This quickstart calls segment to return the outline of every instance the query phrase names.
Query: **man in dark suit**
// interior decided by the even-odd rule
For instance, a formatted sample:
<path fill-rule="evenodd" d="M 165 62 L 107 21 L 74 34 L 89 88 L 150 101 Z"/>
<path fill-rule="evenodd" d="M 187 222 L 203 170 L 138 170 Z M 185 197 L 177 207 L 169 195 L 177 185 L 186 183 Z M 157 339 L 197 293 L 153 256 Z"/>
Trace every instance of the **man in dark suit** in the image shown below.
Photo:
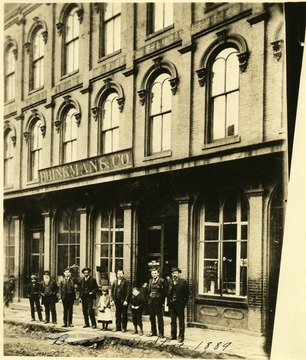
<path fill-rule="evenodd" d="M 166 294 L 166 284 L 164 279 L 160 278 L 158 269 L 152 269 L 151 272 L 152 279 L 150 279 L 148 289 L 148 304 L 149 316 L 151 324 L 151 333 L 147 336 L 157 336 L 156 317 L 158 321 L 158 328 L 159 332 L 158 335 L 160 338 L 164 338 L 164 331 L 163 310 L 163 306 Z"/>
<path fill-rule="evenodd" d="M 116 328 L 112 331 L 119 331 L 126 332 L 127 328 L 127 323 L 128 319 L 127 318 L 128 304 L 130 299 L 131 293 L 130 285 L 128 281 L 124 278 L 124 274 L 123 270 L 117 270 L 117 279 L 113 282 L 111 290 L 111 298 L 112 300 L 111 305 L 115 304 L 116 308 L 115 317 L 116 315 Z"/>
<path fill-rule="evenodd" d="M 45 323 L 49 323 L 50 321 L 50 312 L 51 310 L 52 321 L 53 325 L 57 323 L 56 304 L 57 300 L 58 286 L 55 280 L 51 279 L 50 272 L 48 271 L 44 271 L 43 280 L 41 283 L 41 288 L 40 290 L 42 298 L 42 303 L 45 307 Z"/>
<path fill-rule="evenodd" d="M 174 266 L 171 270 L 172 277 L 169 281 L 167 293 L 167 298 L 170 310 L 171 322 L 171 335 L 170 340 L 177 339 L 177 318 L 179 323 L 179 333 L 178 342 L 180 343 L 184 342 L 184 334 L 185 330 L 184 317 L 184 310 L 188 300 L 190 292 L 189 290 L 189 286 L 186 280 L 179 277 L 181 270 Z"/>
<path fill-rule="evenodd" d="M 43 321 L 42 317 L 40 301 L 40 285 L 37 281 L 37 279 L 36 275 L 31 275 L 31 281 L 27 286 L 27 294 L 30 302 L 31 314 L 32 321 L 36 320 L 35 319 L 35 311 L 34 304 L 40 321 Z"/>
<path fill-rule="evenodd" d="M 61 280 L 59 288 L 59 301 L 63 303 L 63 319 L 64 323 L 61 327 L 73 327 L 73 306 L 75 298 L 75 286 L 74 282 L 71 278 L 71 273 L 69 268 L 64 269 L 64 278 Z"/>
<path fill-rule="evenodd" d="M 96 298 L 96 294 L 98 290 L 98 286 L 95 278 L 91 276 L 90 277 L 91 269 L 87 267 L 82 270 L 84 276 L 81 280 L 80 287 L 80 301 L 82 304 L 82 308 L 85 324 L 83 328 L 90 327 L 89 321 L 89 317 L 90 317 L 92 328 L 96 329 L 96 321 L 93 306 L 93 302 Z"/>

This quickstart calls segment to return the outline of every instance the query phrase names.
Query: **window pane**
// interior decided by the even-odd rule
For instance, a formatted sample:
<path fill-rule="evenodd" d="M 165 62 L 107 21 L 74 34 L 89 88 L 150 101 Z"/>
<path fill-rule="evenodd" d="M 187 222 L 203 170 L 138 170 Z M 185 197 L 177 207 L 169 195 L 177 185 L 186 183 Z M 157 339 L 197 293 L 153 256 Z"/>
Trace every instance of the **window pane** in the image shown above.
<path fill-rule="evenodd" d="M 113 130 L 113 146 L 112 151 L 114 152 L 118 150 L 119 150 L 119 130 L 118 128 Z"/>
<path fill-rule="evenodd" d="M 112 127 L 120 126 L 119 125 L 119 117 L 120 113 L 118 105 L 116 100 L 118 97 L 118 96 L 114 94 L 115 96 L 113 97 L 112 104 Z"/>
<path fill-rule="evenodd" d="M 34 253 L 39 253 L 39 243 L 40 239 L 39 238 L 35 238 L 33 235 L 32 239 L 32 243 L 31 252 Z"/>
<path fill-rule="evenodd" d="M 227 125 L 226 123 L 227 129 L 227 136 L 232 136 L 237 134 L 238 132 L 238 95 L 239 95 L 238 91 L 228 94 L 227 99 L 227 116 L 226 114 L 227 120 Z"/>
<path fill-rule="evenodd" d="M 116 259 L 115 262 L 115 269 L 112 270 L 114 271 L 118 269 L 123 269 L 123 259 Z"/>
<path fill-rule="evenodd" d="M 103 152 L 104 154 L 112 152 L 112 131 L 107 131 L 103 133 Z"/>
<path fill-rule="evenodd" d="M 224 231 L 223 236 L 224 240 L 237 240 L 237 224 L 225 224 L 224 227 Z"/>
<path fill-rule="evenodd" d="M 105 55 L 110 54 L 114 51 L 113 48 L 114 30 L 114 25 L 113 21 L 110 21 L 105 24 Z"/>
<path fill-rule="evenodd" d="M 112 107 L 112 105 L 111 99 L 109 96 L 104 103 L 103 112 L 102 126 L 102 130 L 106 130 L 110 128 L 111 126 Z"/>
<path fill-rule="evenodd" d="M 161 151 L 161 130 L 162 122 L 161 124 L 162 117 L 160 116 L 156 116 L 151 119 L 152 128 L 151 133 L 151 147 L 152 151 L 151 152 L 153 153 Z"/>
<path fill-rule="evenodd" d="M 77 70 L 79 67 L 79 41 L 78 39 L 73 42 L 74 47 L 73 45 L 74 52 L 73 55 L 73 69 L 71 70 Z"/>
<path fill-rule="evenodd" d="M 227 60 L 226 75 L 226 91 L 231 91 L 239 88 L 239 63 L 236 50 L 233 49 L 234 53 L 233 53 L 229 56 Z"/>
<path fill-rule="evenodd" d="M 69 73 L 73 71 L 74 69 L 73 56 L 74 52 L 73 43 L 69 43 L 66 48 L 66 63 L 67 73 Z"/>
<path fill-rule="evenodd" d="M 115 225 L 117 229 L 119 228 L 123 228 L 124 226 L 124 213 L 122 208 L 117 208 L 116 211 L 116 225 Z"/>
<path fill-rule="evenodd" d="M 109 232 L 107 231 L 101 231 L 101 243 L 106 244 L 109 242 Z"/>
<path fill-rule="evenodd" d="M 224 85 L 225 75 L 225 60 L 220 58 L 214 62 L 212 69 L 212 96 L 213 96 L 224 93 L 225 89 L 225 83 Z"/>
<path fill-rule="evenodd" d="M 242 225 L 241 228 L 241 239 L 246 240 L 247 238 L 247 225 Z"/>
<path fill-rule="evenodd" d="M 213 140 L 220 139 L 225 137 L 225 96 L 220 96 L 216 98 L 215 98 L 213 102 L 213 127 L 212 132 L 213 136 Z"/>
<path fill-rule="evenodd" d="M 165 2 L 167 3 L 164 3 L 165 9 L 165 22 L 164 26 L 166 27 L 173 24 L 173 4 L 169 2 Z"/>
<path fill-rule="evenodd" d="M 123 242 L 123 231 L 116 231 L 115 236 L 115 242 L 118 243 Z"/>
<path fill-rule="evenodd" d="M 155 3 L 154 6 L 154 31 L 157 31 L 163 28 L 164 27 L 163 22 L 164 24 L 164 4 L 162 3 Z"/>
<path fill-rule="evenodd" d="M 214 197 L 207 197 L 205 201 L 205 221 L 208 222 L 218 222 L 219 220 L 219 204 L 218 200 Z"/>
<path fill-rule="evenodd" d="M 161 111 L 161 83 L 156 81 L 159 79 L 156 79 L 156 80 L 152 87 L 151 94 L 151 115 L 159 114 Z"/>
<path fill-rule="evenodd" d="M 73 37 L 73 15 L 69 15 L 67 19 L 66 28 L 66 42 L 70 41 Z"/>
<path fill-rule="evenodd" d="M 161 249 L 160 247 L 161 245 L 161 230 L 150 230 L 148 233 L 148 253 L 159 253 Z"/>
<path fill-rule="evenodd" d="M 163 115 L 163 124 L 162 145 L 162 150 L 169 150 L 171 147 L 171 113 L 169 113 Z"/>
<path fill-rule="evenodd" d="M 205 228 L 205 232 L 204 237 L 205 235 L 205 240 L 218 240 L 219 238 L 219 225 L 215 226 L 210 226 L 206 225 Z"/>
<path fill-rule="evenodd" d="M 223 266 L 223 293 L 226 294 L 231 295 L 235 295 L 236 293 L 236 250 L 237 244 L 238 243 L 234 242 L 223 243 L 223 262 L 222 260 Z"/>
<path fill-rule="evenodd" d="M 121 244 L 117 244 L 119 245 L 115 245 L 115 257 L 123 257 L 123 245 Z"/>
<path fill-rule="evenodd" d="M 218 259 L 218 243 L 216 242 L 206 242 L 204 246 L 204 258 L 214 259 Z"/>
<path fill-rule="evenodd" d="M 68 233 L 59 233 L 58 236 L 58 244 L 67 244 L 68 242 Z"/>
<path fill-rule="evenodd" d="M 76 11 L 75 10 L 73 17 L 73 38 L 77 38 L 79 35 L 79 21 L 78 16 Z"/>
<path fill-rule="evenodd" d="M 102 269 L 102 272 L 108 272 L 108 259 L 101 259 L 100 261 L 100 265 Z"/>
<path fill-rule="evenodd" d="M 217 294 L 219 293 L 218 284 L 218 262 L 216 261 L 206 261 L 208 260 L 204 261 L 204 277 L 203 275 L 204 281 L 204 293 L 211 294 Z"/>
<path fill-rule="evenodd" d="M 101 245 L 101 257 L 108 257 L 109 255 L 109 245 Z"/>
<path fill-rule="evenodd" d="M 163 112 L 167 111 L 171 111 L 171 107 L 172 95 L 170 83 L 169 80 L 170 78 L 171 77 L 166 74 L 163 75 L 165 75 L 165 79 L 163 80 L 162 87 L 162 110 Z"/>
<path fill-rule="evenodd" d="M 114 3 L 113 4 L 113 15 L 115 15 L 121 13 L 121 3 L 116 2 Z"/>
<path fill-rule="evenodd" d="M 102 210 L 101 215 L 102 219 L 101 220 L 101 228 L 108 228 L 109 226 L 109 215 L 107 211 L 106 210 Z"/>
<path fill-rule="evenodd" d="M 105 3 L 104 12 L 104 19 L 106 20 L 112 17 L 113 13 L 113 8 L 114 4 L 112 3 Z"/>
<path fill-rule="evenodd" d="M 59 246 L 57 247 L 58 251 L 58 260 L 57 258 L 58 264 L 58 274 L 61 274 L 65 268 L 69 265 L 68 262 L 68 246 Z"/>
<path fill-rule="evenodd" d="M 231 193 L 227 199 L 225 203 L 224 210 L 224 222 L 236 222 L 237 220 L 237 213 L 236 215 L 237 209 L 237 196 L 235 193 Z"/>
<path fill-rule="evenodd" d="M 119 16 L 115 18 L 114 23 L 114 51 L 119 50 L 121 47 L 121 16 Z"/>

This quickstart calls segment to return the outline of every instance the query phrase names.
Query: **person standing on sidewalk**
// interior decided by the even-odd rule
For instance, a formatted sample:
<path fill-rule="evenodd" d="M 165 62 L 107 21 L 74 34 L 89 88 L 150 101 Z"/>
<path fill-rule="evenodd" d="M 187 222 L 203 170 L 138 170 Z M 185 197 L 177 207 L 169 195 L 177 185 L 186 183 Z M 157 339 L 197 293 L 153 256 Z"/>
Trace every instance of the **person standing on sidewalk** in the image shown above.
<path fill-rule="evenodd" d="M 113 282 L 111 290 L 111 299 L 112 297 L 111 305 L 115 304 L 116 310 L 115 314 L 116 320 L 116 328 L 112 331 L 119 331 L 126 332 L 127 328 L 127 321 L 128 321 L 127 317 L 128 305 L 130 298 L 130 285 L 128 281 L 124 277 L 124 273 L 121 269 L 117 271 L 117 279 Z"/>
<path fill-rule="evenodd" d="M 171 322 L 171 336 L 169 340 L 177 339 L 177 318 L 179 323 L 179 331 L 178 342 L 183 344 L 184 340 L 185 327 L 184 320 L 184 312 L 190 293 L 188 284 L 186 280 L 179 277 L 181 270 L 177 267 L 173 267 L 171 270 L 172 277 L 169 281 L 167 294 L 167 298 L 170 310 Z"/>
<path fill-rule="evenodd" d="M 138 333 L 137 326 L 140 328 L 139 335 L 143 335 L 142 313 L 143 311 L 144 305 L 144 301 L 140 294 L 139 288 L 135 287 L 134 287 L 132 291 L 132 297 L 130 303 L 134 328 L 134 333 L 132 334 L 136 334 Z"/>
<path fill-rule="evenodd" d="M 27 294 L 29 299 L 31 311 L 31 315 L 32 321 L 35 321 L 35 306 L 40 321 L 43 321 L 42 316 L 40 300 L 40 290 L 41 286 L 37 281 L 37 276 L 35 275 L 31 275 L 31 281 L 27 286 Z"/>
<path fill-rule="evenodd" d="M 63 306 L 63 319 L 64 325 L 63 323 L 62 327 L 73 327 L 73 306 L 75 298 L 75 288 L 73 280 L 71 278 L 71 273 L 69 268 L 64 269 L 64 278 L 60 281 L 59 292 L 59 301 L 62 302 Z"/>
<path fill-rule="evenodd" d="M 13 297 L 15 290 L 15 277 L 14 275 L 10 275 L 8 280 L 4 282 L 4 305 L 5 307 L 9 307 L 9 303 L 13 301 Z"/>
<path fill-rule="evenodd" d="M 157 336 L 156 317 L 158 321 L 158 328 L 159 332 L 158 335 L 160 338 L 164 338 L 164 332 L 163 309 L 163 304 L 165 299 L 166 293 L 166 284 L 164 279 L 160 278 L 158 269 L 152 269 L 151 272 L 152 279 L 150 279 L 148 289 L 148 304 L 149 316 L 151 324 L 151 333 L 147 336 Z"/>
<path fill-rule="evenodd" d="M 58 323 L 57 322 L 56 306 L 58 289 L 59 288 L 55 280 L 51 279 L 50 272 L 48 271 L 44 271 L 43 277 L 43 281 L 41 283 L 41 290 L 40 288 L 42 299 L 42 303 L 45 307 L 45 323 L 49 323 L 50 321 L 50 312 L 51 310 L 52 322 L 54 324 Z"/>
<path fill-rule="evenodd" d="M 86 267 L 81 271 L 85 276 L 81 279 L 80 288 L 80 301 L 82 304 L 82 309 L 85 323 L 84 328 L 90 327 L 89 320 L 90 317 L 92 327 L 94 330 L 97 326 L 96 325 L 95 312 L 94 314 L 93 302 L 96 298 L 96 294 L 98 290 L 98 286 L 95 278 L 90 275 L 92 269 Z"/>

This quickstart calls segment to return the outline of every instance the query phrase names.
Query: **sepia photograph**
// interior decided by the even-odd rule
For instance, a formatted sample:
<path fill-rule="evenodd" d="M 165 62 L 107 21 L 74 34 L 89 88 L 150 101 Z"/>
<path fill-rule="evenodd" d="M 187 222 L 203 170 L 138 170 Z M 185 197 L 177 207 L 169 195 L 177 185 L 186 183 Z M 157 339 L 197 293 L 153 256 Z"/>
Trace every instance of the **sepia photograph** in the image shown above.
<path fill-rule="evenodd" d="M 291 351 L 283 336 L 306 332 L 304 323 L 300 329 L 290 322 L 302 319 L 304 282 L 294 286 L 305 270 L 298 271 L 290 260 L 302 253 L 299 236 L 293 230 L 305 228 L 306 211 L 296 218 L 294 210 L 301 209 L 299 203 L 290 202 L 290 196 L 306 204 L 306 198 L 290 189 L 296 183 L 294 169 L 299 169 L 305 180 L 305 149 L 299 148 L 302 161 L 296 164 L 296 130 L 302 136 L 299 145 L 305 142 L 306 130 L 299 127 L 305 120 L 306 64 L 304 49 L 306 17 L 306 2 L 118 2 L 7 2 L 2 3 L 3 59 L 3 230 L 3 356 L 8 357 L 196 358 L 204 359 L 303 360 L 303 355 Z M 299 220 L 298 225 L 287 220 Z"/>

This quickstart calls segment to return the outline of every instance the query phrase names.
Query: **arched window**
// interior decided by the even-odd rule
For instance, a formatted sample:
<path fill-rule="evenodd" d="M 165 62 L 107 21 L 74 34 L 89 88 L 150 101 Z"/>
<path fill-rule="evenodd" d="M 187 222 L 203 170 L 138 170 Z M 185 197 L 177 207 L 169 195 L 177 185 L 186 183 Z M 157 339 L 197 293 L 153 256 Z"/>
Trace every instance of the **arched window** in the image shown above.
<path fill-rule="evenodd" d="M 14 165 L 13 167 L 14 159 L 14 147 L 13 143 L 12 138 L 13 133 L 12 130 L 9 130 L 5 132 L 4 141 L 4 187 L 9 187 L 13 185 L 13 175 Z"/>
<path fill-rule="evenodd" d="M 4 220 L 4 243 L 5 267 L 4 271 L 5 275 L 9 276 L 14 274 L 15 270 L 15 223 L 14 219 L 9 219 L 5 217 Z"/>
<path fill-rule="evenodd" d="M 30 133 L 30 163 L 29 161 L 30 167 L 30 181 L 37 181 L 38 179 L 38 170 L 42 168 L 42 140 L 41 127 L 43 124 L 40 119 L 35 119 L 32 125 Z"/>
<path fill-rule="evenodd" d="M 148 4 L 148 34 L 150 34 L 163 29 L 173 24 L 173 3 L 169 2 L 164 2 L 166 3 L 154 3 Z"/>
<path fill-rule="evenodd" d="M 238 134 L 238 121 L 239 99 L 239 63 L 237 55 L 238 51 L 231 46 L 220 51 L 214 58 L 211 63 L 210 101 L 210 116 L 208 129 L 209 137 L 208 142 L 212 142 L 221 139 Z"/>
<path fill-rule="evenodd" d="M 156 77 L 151 84 L 149 92 L 149 107 L 148 130 L 147 128 L 148 136 L 148 153 L 152 154 L 168 150 L 171 148 L 171 124 L 172 94 L 169 80 L 171 76 L 167 73 L 162 73 Z"/>
<path fill-rule="evenodd" d="M 57 252 L 57 273 L 58 275 L 62 274 L 64 269 L 73 265 L 77 265 L 80 266 L 80 216 L 78 212 L 67 209 L 62 211 L 60 215 L 58 227 Z"/>
<path fill-rule="evenodd" d="M 73 8 L 70 12 L 66 18 L 65 23 L 65 31 L 64 35 L 65 43 L 65 74 L 68 74 L 78 69 L 79 67 L 79 21 L 77 12 L 77 8 Z"/>
<path fill-rule="evenodd" d="M 45 45 L 43 37 L 43 29 L 39 29 L 34 35 L 33 39 L 32 56 L 32 89 L 36 89 L 44 85 L 44 47 Z"/>
<path fill-rule="evenodd" d="M 118 207 L 110 211 L 103 209 L 100 211 L 96 219 L 95 251 L 96 257 L 96 265 L 100 267 L 102 272 L 108 273 L 117 271 L 117 269 L 123 269 L 124 237 L 124 213 L 122 208 Z"/>
<path fill-rule="evenodd" d="M 101 143 L 102 147 L 101 148 L 102 154 L 110 153 L 119 150 L 119 119 L 120 113 L 117 102 L 118 94 L 113 92 L 107 96 L 103 103 L 102 110 L 101 137 Z"/>
<path fill-rule="evenodd" d="M 121 3 L 104 3 L 104 13 L 102 33 L 103 33 L 103 43 L 102 56 L 110 54 L 118 50 L 120 50 L 121 46 Z"/>
<path fill-rule="evenodd" d="M 4 78 L 5 84 L 5 102 L 9 101 L 14 100 L 15 96 L 15 68 L 16 62 L 14 52 L 14 48 L 15 47 L 11 46 L 6 50 L 5 55 L 5 61 L 4 65 L 5 79 Z"/>
<path fill-rule="evenodd" d="M 205 199 L 200 218 L 200 238 L 198 252 L 199 286 L 198 290 L 199 294 L 236 297 L 247 297 L 247 267 L 248 259 L 247 250 L 248 228 L 248 217 L 247 204 L 243 196 L 235 192 L 231 192 L 222 203 L 218 197 L 213 194 L 209 196 Z"/>
<path fill-rule="evenodd" d="M 63 155 L 63 162 L 66 163 L 74 161 L 77 159 L 77 124 L 75 116 L 77 112 L 75 108 L 70 108 L 66 114 L 63 123 L 63 147 L 62 151 Z"/>

